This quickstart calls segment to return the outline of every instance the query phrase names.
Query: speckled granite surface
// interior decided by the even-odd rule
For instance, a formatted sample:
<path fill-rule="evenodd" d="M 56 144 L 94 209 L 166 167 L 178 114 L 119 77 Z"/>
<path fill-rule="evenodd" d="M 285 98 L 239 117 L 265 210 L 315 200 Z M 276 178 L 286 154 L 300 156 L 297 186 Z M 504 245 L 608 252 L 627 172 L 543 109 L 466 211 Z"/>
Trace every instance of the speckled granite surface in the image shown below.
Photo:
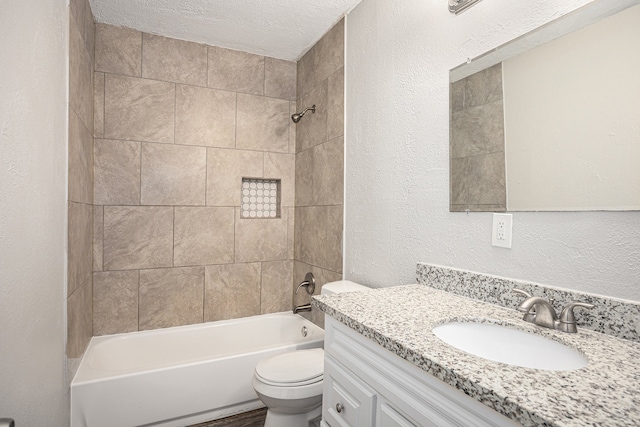
<path fill-rule="evenodd" d="M 422 285 L 409 285 L 340 294 L 315 296 L 312 304 L 356 331 L 406 360 L 525 426 L 640 426 L 640 344 L 583 329 L 576 334 L 563 333 L 539 327 L 523 321 L 519 312 Z M 454 320 L 468 321 L 477 320 L 505 324 L 562 342 L 581 351 L 590 360 L 587 367 L 572 371 L 547 371 L 516 367 L 483 359 L 456 349 L 444 343 L 430 332 L 435 325 Z"/>
<path fill-rule="evenodd" d="M 590 303 L 596 306 L 593 310 L 576 309 L 575 314 L 578 326 L 622 338 L 640 342 L 640 302 L 630 301 L 546 286 L 532 282 L 522 281 L 423 263 L 417 263 L 417 282 L 432 287 L 474 299 L 510 308 L 516 308 L 524 298 L 511 291 L 514 287 L 521 289 L 533 295 L 555 300 L 554 305 L 558 314 L 567 303 L 573 301 L 581 301 Z"/>

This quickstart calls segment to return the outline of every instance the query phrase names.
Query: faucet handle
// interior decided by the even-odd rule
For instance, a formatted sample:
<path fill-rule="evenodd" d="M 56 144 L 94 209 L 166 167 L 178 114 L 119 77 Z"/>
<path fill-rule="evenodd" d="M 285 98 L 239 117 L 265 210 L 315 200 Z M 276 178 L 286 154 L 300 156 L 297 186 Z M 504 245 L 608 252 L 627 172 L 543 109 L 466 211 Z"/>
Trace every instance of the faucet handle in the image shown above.
<path fill-rule="evenodd" d="M 593 309 L 595 305 L 587 303 L 575 301 L 566 305 L 563 309 L 558 320 L 559 320 L 558 329 L 567 332 L 577 332 L 576 321 L 575 316 L 573 311 L 574 307 L 584 308 L 589 309 Z"/>
<path fill-rule="evenodd" d="M 531 307 L 523 316 L 523 320 L 527 322 L 533 323 L 536 313 L 535 307 Z M 525 291 L 517 288 L 513 288 L 512 291 L 513 292 L 520 294 L 527 298 L 531 298 L 533 296 L 532 295 Z"/>
<path fill-rule="evenodd" d="M 527 292 L 517 288 L 513 288 L 512 291 L 513 292 L 521 294 L 527 298 L 529 298 L 533 296 Z"/>

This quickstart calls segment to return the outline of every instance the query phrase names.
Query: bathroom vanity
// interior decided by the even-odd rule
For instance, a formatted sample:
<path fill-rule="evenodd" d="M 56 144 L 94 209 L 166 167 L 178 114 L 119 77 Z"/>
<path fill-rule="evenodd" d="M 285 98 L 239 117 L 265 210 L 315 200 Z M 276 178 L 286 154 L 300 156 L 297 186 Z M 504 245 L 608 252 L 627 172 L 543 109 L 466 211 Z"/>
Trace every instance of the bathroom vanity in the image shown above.
<path fill-rule="evenodd" d="M 385 427 L 404 426 L 579 426 L 590 425 L 613 426 L 640 426 L 640 343 L 582 329 L 575 333 L 565 333 L 544 328 L 522 321 L 522 314 L 514 310 L 422 285 L 409 285 L 329 296 L 315 296 L 313 304 L 326 313 L 323 421 L 325 427 L 366 426 Z M 586 367 L 570 370 L 548 370 L 519 367 L 491 361 L 457 349 L 443 342 L 432 333 L 433 327 L 453 321 L 494 323 L 556 341 L 581 353 L 589 361 Z"/>

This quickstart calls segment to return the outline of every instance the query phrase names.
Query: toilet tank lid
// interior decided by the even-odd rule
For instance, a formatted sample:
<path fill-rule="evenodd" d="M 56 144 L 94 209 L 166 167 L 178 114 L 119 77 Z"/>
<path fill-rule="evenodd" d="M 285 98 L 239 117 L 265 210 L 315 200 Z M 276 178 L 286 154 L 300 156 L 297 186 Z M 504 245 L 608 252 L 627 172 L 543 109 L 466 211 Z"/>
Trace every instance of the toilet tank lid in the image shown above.
<path fill-rule="evenodd" d="M 341 281 L 330 282 L 323 285 L 321 290 L 321 294 L 332 294 L 355 291 L 366 290 L 371 289 L 367 287 L 348 280 L 339 280 Z"/>

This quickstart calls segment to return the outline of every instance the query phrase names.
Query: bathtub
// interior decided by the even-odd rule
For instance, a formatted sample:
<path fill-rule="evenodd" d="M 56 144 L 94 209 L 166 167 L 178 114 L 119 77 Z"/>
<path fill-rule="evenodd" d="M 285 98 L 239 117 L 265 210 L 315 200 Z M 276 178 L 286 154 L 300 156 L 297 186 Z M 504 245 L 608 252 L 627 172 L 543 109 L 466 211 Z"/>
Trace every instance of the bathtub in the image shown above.
<path fill-rule="evenodd" d="M 92 338 L 71 385 L 71 427 L 184 426 L 220 418 L 263 407 L 252 387 L 252 377 L 257 362 L 270 356 L 298 349 L 323 347 L 324 330 L 300 316 L 289 313 L 277 313 L 244 318 L 178 327 L 97 337 Z"/>

